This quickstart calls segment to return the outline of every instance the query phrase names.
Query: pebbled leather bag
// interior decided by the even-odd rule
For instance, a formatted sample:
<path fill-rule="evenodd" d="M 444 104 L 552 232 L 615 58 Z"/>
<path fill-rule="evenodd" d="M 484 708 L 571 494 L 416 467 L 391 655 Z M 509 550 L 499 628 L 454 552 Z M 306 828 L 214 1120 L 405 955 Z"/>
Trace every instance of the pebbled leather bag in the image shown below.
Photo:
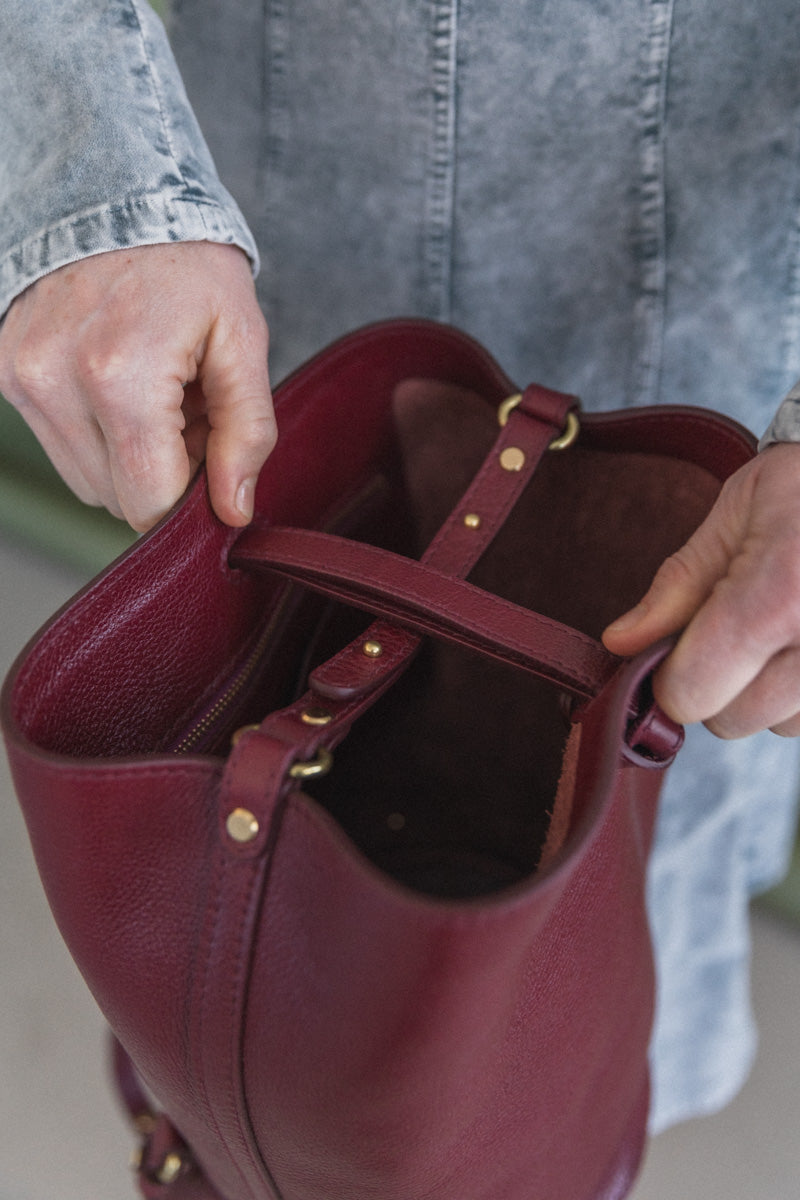
<path fill-rule="evenodd" d="M 275 395 L 281 437 L 259 480 L 255 521 L 245 532 L 224 528 L 212 515 L 202 474 L 170 516 L 66 606 L 23 652 L 3 689 L 3 725 L 14 778 L 54 917 L 115 1036 L 120 1084 L 143 1137 L 137 1178 L 144 1197 L 189 1200 L 615 1200 L 628 1193 L 643 1151 L 648 1101 L 647 1054 L 655 992 L 643 886 L 659 788 L 683 736 L 654 706 L 648 682 L 665 646 L 622 663 L 596 640 L 606 623 L 640 598 L 656 568 L 701 522 L 725 478 L 753 454 L 752 438 L 731 421 L 694 408 L 661 408 L 581 415 L 574 399 L 533 385 L 520 392 L 477 343 L 449 328 L 412 319 L 371 326 L 343 339 L 293 375 Z"/>

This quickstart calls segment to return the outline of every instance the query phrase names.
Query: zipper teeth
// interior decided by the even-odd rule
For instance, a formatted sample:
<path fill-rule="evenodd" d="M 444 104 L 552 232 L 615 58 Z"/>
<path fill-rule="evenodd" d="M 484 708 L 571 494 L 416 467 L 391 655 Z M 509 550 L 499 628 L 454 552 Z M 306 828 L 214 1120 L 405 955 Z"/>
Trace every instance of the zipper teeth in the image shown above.
<path fill-rule="evenodd" d="M 171 752 L 177 754 L 186 753 L 194 749 L 208 731 L 213 727 L 236 700 L 262 664 L 262 660 L 279 622 L 283 619 L 293 594 L 298 590 L 297 585 L 287 584 L 284 592 L 277 602 L 270 620 L 236 676 L 224 692 L 198 722 L 173 745 Z M 379 475 L 368 482 L 365 487 L 347 500 L 336 514 L 322 527 L 327 533 L 335 530 L 347 522 L 354 512 L 367 504 L 370 499 L 381 492 L 385 486 L 385 480 Z"/>
<path fill-rule="evenodd" d="M 172 748 L 175 754 L 185 753 L 194 748 L 203 737 L 218 721 L 235 701 L 261 665 L 261 661 L 278 623 L 282 619 L 288 605 L 289 596 L 293 588 L 289 585 L 278 603 L 270 620 L 236 676 L 223 694 L 203 716 Z"/>

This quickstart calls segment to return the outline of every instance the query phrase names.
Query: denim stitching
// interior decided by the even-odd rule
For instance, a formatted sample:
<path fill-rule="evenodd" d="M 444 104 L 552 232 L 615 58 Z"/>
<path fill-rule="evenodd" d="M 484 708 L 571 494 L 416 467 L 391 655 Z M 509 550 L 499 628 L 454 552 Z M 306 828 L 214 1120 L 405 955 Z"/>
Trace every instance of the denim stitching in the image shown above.
<path fill-rule="evenodd" d="M 192 187 L 187 179 L 174 143 L 156 68 L 150 54 L 139 8 L 140 0 L 131 0 L 131 10 L 135 20 L 143 58 L 147 68 L 148 77 L 151 83 L 152 92 L 158 109 L 159 118 L 165 141 L 177 176 L 188 194 L 197 194 L 197 186 Z M 202 209 L 198 209 L 198 214 L 205 225 Z"/>
<path fill-rule="evenodd" d="M 775 389 L 776 393 L 786 392 L 800 377 L 800 174 L 799 172 L 792 201 L 794 208 L 792 225 L 787 240 L 787 300 L 783 315 L 780 359 L 781 377 Z M 800 119 L 798 119 L 794 159 L 795 164 L 800 163 Z"/>
<path fill-rule="evenodd" d="M 636 369 L 634 402 L 645 404 L 655 403 L 658 398 L 663 351 L 666 295 L 665 169 L 665 116 L 673 9 L 673 0 L 649 0 L 642 64 L 642 92 L 639 109 L 641 122 L 639 232 L 638 256 L 640 271 L 640 293 L 635 307 L 641 347 Z"/>
<path fill-rule="evenodd" d="M 262 305 L 270 312 L 278 308 L 278 271 L 274 269 L 277 252 L 275 241 L 281 226 L 280 213 L 280 188 L 285 175 L 285 153 L 289 138 L 288 65 L 289 20 L 286 0 L 263 0 L 264 22 L 264 41 L 262 90 L 263 136 L 261 140 L 260 184 L 262 200 L 257 237 L 267 269 L 262 271 L 260 286 Z"/>
<path fill-rule="evenodd" d="M 454 187 L 456 95 L 456 53 L 458 26 L 458 0 L 432 0 L 432 68 L 431 73 L 433 120 L 431 155 L 427 182 L 425 206 L 424 253 L 425 308 L 430 315 L 441 320 L 448 320 L 451 312 L 451 275 Z"/>

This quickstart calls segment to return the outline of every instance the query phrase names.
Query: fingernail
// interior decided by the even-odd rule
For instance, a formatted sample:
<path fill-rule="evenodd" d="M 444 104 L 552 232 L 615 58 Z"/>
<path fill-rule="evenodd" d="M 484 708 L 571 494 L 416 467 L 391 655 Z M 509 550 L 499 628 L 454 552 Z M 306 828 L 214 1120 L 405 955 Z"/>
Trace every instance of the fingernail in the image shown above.
<path fill-rule="evenodd" d="M 620 617 L 608 626 L 606 632 L 614 634 L 626 632 L 633 628 L 641 622 L 647 614 L 648 608 L 644 603 L 640 603 L 632 609 Z"/>
<path fill-rule="evenodd" d="M 253 477 L 242 482 L 236 494 L 236 507 L 240 514 L 249 522 L 253 516 L 256 480 Z"/>

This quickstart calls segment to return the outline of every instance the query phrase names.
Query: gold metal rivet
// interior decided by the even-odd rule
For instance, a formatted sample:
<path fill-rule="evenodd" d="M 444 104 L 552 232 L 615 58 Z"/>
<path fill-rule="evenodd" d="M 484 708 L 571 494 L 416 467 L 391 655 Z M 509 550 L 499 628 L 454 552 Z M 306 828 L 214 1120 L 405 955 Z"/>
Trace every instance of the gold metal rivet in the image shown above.
<path fill-rule="evenodd" d="M 503 469 L 510 472 L 516 472 L 521 471 L 526 461 L 524 452 L 520 448 L 512 446 L 503 450 L 500 456 L 500 463 Z"/>
<path fill-rule="evenodd" d="M 144 1147 L 140 1145 L 132 1149 L 130 1156 L 130 1169 L 135 1172 L 141 1171 L 144 1155 Z"/>
<path fill-rule="evenodd" d="M 400 831 L 406 826 L 406 818 L 401 812 L 390 813 L 387 819 L 387 826 L 393 831 Z"/>
<path fill-rule="evenodd" d="M 310 707 L 302 712 L 301 719 L 304 723 L 314 726 L 321 726 L 326 725 L 333 720 L 333 714 L 329 711 L 320 707 Z"/>
<path fill-rule="evenodd" d="M 481 519 L 479 515 L 474 513 L 467 513 L 464 517 L 463 522 L 466 527 L 472 529 L 478 529 L 481 524 Z"/>
<path fill-rule="evenodd" d="M 383 647 L 379 642 L 370 640 L 364 643 L 362 648 L 365 655 L 371 658 L 379 658 L 383 653 Z"/>
<path fill-rule="evenodd" d="M 240 844 L 246 844 L 253 841 L 259 834 L 259 823 L 253 813 L 243 808 L 236 808 L 228 816 L 226 820 L 226 829 L 232 840 Z"/>
<path fill-rule="evenodd" d="M 231 737 L 231 746 L 235 747 L 244 734 L 257 730 L 261 727 L 257 724 L 249 724 L 241 727 L 234 732 Z"/>
<path fill-rule="evenodd" d="M 175 1152 L 171 1152 L 165 1158 L 161 1166 L 156 1175 L 157 1180 L 160 1184 L 167 1185 L 174 1183 L 183 1170 L 184 1163 L 182 1157 Z"/>

